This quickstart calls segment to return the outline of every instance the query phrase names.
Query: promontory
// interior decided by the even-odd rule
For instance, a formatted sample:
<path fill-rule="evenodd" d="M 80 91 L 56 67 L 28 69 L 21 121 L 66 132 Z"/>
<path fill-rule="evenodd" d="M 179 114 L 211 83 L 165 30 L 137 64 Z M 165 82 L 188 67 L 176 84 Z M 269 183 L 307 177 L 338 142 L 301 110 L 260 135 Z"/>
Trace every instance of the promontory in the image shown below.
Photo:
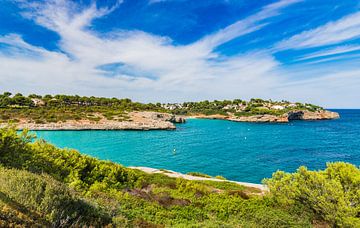
<path fill-rule="evenodd" d="M 43 96 L 34 94 L 27 96 L 18 93 L 14 95 L 8 92 L 0 94 L 0 127 L 12 125 L 18 129 L 41 130 L 172 130 L 176 128 L 175 123 L 184 123 L 187 118 L 195 118 L 218 119 L 240 122 L 267 122 L 282 123 L 297 120 L 326 120 L 340 118 L 339 114 L 315 105 L 296 102 L 253 99 L 246 101 L 239 99 L 232 100 L 191 102 L 177 103 L 145 103 L 134 102 L 129 99 L 94 97 L 59 95 L 47 95 Z"/>

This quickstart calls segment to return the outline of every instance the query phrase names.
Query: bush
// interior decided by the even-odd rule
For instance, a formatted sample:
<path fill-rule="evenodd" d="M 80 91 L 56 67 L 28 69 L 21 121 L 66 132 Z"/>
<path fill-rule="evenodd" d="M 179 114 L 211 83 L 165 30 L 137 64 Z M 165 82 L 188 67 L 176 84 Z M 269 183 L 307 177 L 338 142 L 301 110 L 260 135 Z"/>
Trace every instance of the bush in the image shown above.
<path fill-rule="evenodd" d="M 360 226 L 360 170 L 353 165 L 341 162 L 335 163 L 328 163 L 326 169 L 322 171 L 310 171 L 304 167 L 300 167 L 297 172 L 292 174 L 279 171 L 273 174 L 272 178 L 265 181 L 277 202 L 283 205 L 301 206 L 314 213 L 318 217 L 328 222 L 333 226 L 348 227 L 356 227 Z"/>
<path fill-rule="evenodd" d="M 107 215 L 85 201 L 76 196 L 74 192 L 70 191 L 66 186 L 56 181 L 47 175 L 38 175 L 23 171 L 11 169 L 0 168 L 0 191 L 2 198 L 22 206 L 27 209 L 36 212 L 46 218 L 46 220 L 55 226 L 68 226 L 75 225 L 79 226 L 86 225 L 95 225 L 99 226 L 108 224 L 111 220 Z"/>
<path fill-rule="evenodd" d="M 188 172 L 187 174 L 193 176 L 202 177 L 209 178 L 213 178 L 209 175 L 198 172 Z"/>
<path fill-rule="evenodd" d="M 0 129 L 0 161 L 4 166 L 28 170 L 37 173 L 46 173 L 54 177 L 58 180 L 68 183 L 72 186 L 80 190 L 88 190 L 94 184 L 101 185 L 106 189 L 110 188 L 117 189 L 122 189 L 126 187 L 133 187 L 140 177 L 133 170 L 124 168 L 123 166 L 109 162 L 97 160 L 97 159 L 82 155 L 76 150 L 59 149 L 54 146 L 43 141 L 38 141 L 32 144 L 28 143 L 34 138 L 25 131 L 19 136 L 14 129 Z"/>
<path fill-rule="evenodd" d="M 0 205 L 11 206 L 8 202 L 15 202 L 24 213 L 33 212 L 39 215 L 40 220 L 34 219 L 26 223 L 20 219 L 12 219 L 12 214 L 0 214 L 0 226 L 10 224 L 1 222 L 4 218 L 17 224 L 44 224 L 41 219 L 56 225 L 60 221 L 75 224 L 101 226 L 110 222 L 108 214 L 112 217 L 112 225 L 132 227 L 139 225 L 153 226 L 160 225 L 172 227 L 207 227 L 221 226 L 226 227 L 310 227 L 313 220 L 318 224 L 329 224 L 333 226 L 356 227 L 359 223 L 359 182 L 360 178 L 359 169 L 347 163 L 331 163 L 326 170 L 315 172 L 302 167 L 294 174 L 279 172 L 275 173 L 272 179 L 266 181 L 272 193 L 264 196 L 261 192 L 229 182 L 193 181 L 168 177 L 162 174 L 147 174 L 141 171 L 129 169 L 117 164 L 85 156 L 74 150 L 60 149 L 43 141 L 30 142 L 35 138 L 25 131 L 19 134 L 13 129 L 0 129 L 0 190 Z"/>

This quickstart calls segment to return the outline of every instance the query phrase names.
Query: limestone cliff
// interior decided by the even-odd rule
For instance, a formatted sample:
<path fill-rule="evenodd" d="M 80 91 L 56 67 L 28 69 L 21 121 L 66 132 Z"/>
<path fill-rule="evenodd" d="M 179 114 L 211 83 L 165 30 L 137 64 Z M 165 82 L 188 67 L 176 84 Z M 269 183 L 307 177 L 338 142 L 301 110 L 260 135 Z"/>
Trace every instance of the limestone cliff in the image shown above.
<path fill-rule="evenodd" d="M 98 121 L 92 121 L 84 119 L 82 120 L 70 120 L 65 122 L 49 123 L 36 123 L 26 120 L 22 120 L 16 124 L 16 128 L 20 130 L 22 129 L 37 130 L 171 130 L 176 129 L 174 123 L 184 123 L 185 119 L 181 117 L 166 113 L 148 112 L 132 112 L 128 113 L 129 120 L 121 121 L 113 120 L 109 120 L 100 115 L 97 116 L 101 119 Z M 5 126 L 8 124 L 0 124 L 0 128 Z"/>
<path fill-rule="evenodd" d="M 195 118 L 218 119 L 223 119 L 231 121 L 240 122 L 270 122 L 285 123 L 294 120 L 324 120 L 335 119 L 340 118 L 339 113 L 333 112 L 326 110 L 317 111 L 313 112 L 306 110 L 299 110 L 297 111 L 292 111 L 279 116 L 272 115 L 266 114 L 260 115 L 242 116 L 238 117 L 231 114 L 227 116 L 223 115 L 210 115 L 208 116 L 204 115 L 200 115 L 192 116 Z"/>

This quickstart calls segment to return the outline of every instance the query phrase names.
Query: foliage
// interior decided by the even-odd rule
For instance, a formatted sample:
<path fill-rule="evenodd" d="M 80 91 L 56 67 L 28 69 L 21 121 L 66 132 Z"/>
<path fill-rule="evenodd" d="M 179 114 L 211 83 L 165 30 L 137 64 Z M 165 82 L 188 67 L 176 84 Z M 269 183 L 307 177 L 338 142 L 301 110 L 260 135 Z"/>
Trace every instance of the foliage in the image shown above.
<path fill-rule="evenodd" d="M 220 175 L 218 175 L 214 177 L 217 179 L 224 180 L 226 180 L 226 178 Z"/>
<path fill-rule="evenodd" d="M 98 226 L 107 224 L 111 221 L 109 216 L 103 213 L 88 202 L 82 199 L 64 185 L 47 175 L 38 175 L 30 173 L 26 171 L 22 171 L 11 169 L 0 168 L 0 198 L 5 201 L 14 203 L 19 207 L 20 205 L 25 209 L 33 212 L 55 226 L 68 226 L 73 225 L 80 226 L 88 224 L 98 225 Z"/>
<path fill-rule="evenodd" d="M 310 171 L 304 167 L 300 167 L 297 172 L 292 174 L 279 171 L 273 174 L 272 178 L 265 181 L 269 187 L 277 202 L 283 205 L 289 206 L 300 205 L 334 226 L 345 227 L 360 227 L 360 170 L 353 165 L 341 162 L 336 163 L 328 163 L 326 169 L 322 171 Z"/>
<path fill-rule="evenodd" d="M 4 166 L 22 169 L 26 169 L 36 173 L 47 173 L 59 180 L 67 183 L 74 188 L 81 190 L 87 190 L 93 188 L 102 188 L 106 189 L 110 186 L 115 189 L 121 189 L 127 187 L 132 187 L 138 179 L 134 171 L 126 169 L 120 165 L 104 161 L 100 161 L 91 157 L 82 155 L 78 152 L 74 150 L 59 149 L 43 141 L 38 141 L 32 144 L 29 143 L 29 137 L 25 132 L 18 136 L 14 130 L 7 131 L 0 128 L 0 161 Z"/>
<path fill-rule="evenodd" d="M 33 94 L 26 97 L 19 93 L 13 96 L 8 91 L 0 95 L 0 123 L 6 123 L 10 122 L 15 123 L 26 120 L 25 121 L 38 124 L 64 122 L 72 120 L 78 121 L 81 120 L 87 120 L 93 122 L 97 122 L 102 119 L 118 121 L 125 121 L 129 120 L 128 113 L 132 111 L 144 111 L 167 112 L 180 115 L 195 115 L 199 114 L 208 115 L 222 115 L 227 116 L 231 115 L 240 116 L 262 115 L 266 114 L 280 116 L 290 111 L 299 110 L 318 111 L 324 109 L 318 106 L 310 104 L 292 103 L 285 101 L 278 102 L 270 100 L 254 99 L 254 98 L 249 101 L 245 101 L 240 99 L 219 101 L 217 100 L 212 101 L 186 102 L 179 104 L 170 104 L 150 103 L 146 104 L 134 102 L 127 98 L 123 99 L 113 98 L 95 97 L 60 95 L 46 95 L 44 96 Z M 275 109 L 274 106 L 282 106 L 284 109 Z"/>
<path fill-rule="evenodd" d="M 310 227 L 315 223 L 341 226 L 356 227 L 359 217 L 359 169 L 348 164 L 340 163 L 330 164 L 326 170 L 315 172 L 301 168 L 295 175 L 278 172 L 267 182 L 272 194 L 262 195 L 260 191 L 229 182 L 213 181 L 193 181 L 168 177 L 163 174 L 147 174 L 141 171 L 127 168 L 117 164 L 85 156 L 74 150 L 60 149 L 41 140 L 30 142 L 34 139 L 25 132 L 19 134 L 13 129 L 0 129 L 0 201 L 0 225 L 18 224 L 26 226 L 40 225 L 44 226 L 55 225 L 66 216 L 69 223 L 90 226 L 102 226 L 108 223 L 116 227 L 154 227 L 158 226 L 177 227 Z"/>
<path fill-rule="evenodd" d="M 283 101 L 279 102 L 270 100 L 256 99 L 253 98 L 249 101 L 245 101 L 240 99 L 219 101 L 217 100 L 213 101 L 187 102 L 180 104 L 167 104 L 167 106 L 171 106 L 172 113 L 176 114 L 187 115 L 197 114 L 212 115 L 220 114 L 221 115 L 229 115 L 233 114 L 236 116 L 242 116 L 263 115 L 265 114 L 279 116 L 284 114 L 290 111 L 299 110 L 306 110 L 314 112 L 315 111 L 323 110 L 323 108 L 315 105 L 309 104 L 295 103 L 291 103 L 287 101 Z M 273 106 L 280 106 L 284 109 L 277 109 Z"/>
<path fill-rule="evenodd" d="M 187 174 L 192 176 L 203 177 L 207 178 L 211 178 L 211 176 L 203 173 L 197 172 L 188 172 Z"/>
<path fill-rule="evenodd" d="M 57 95 L 53 96 L 49 95 L 42 96 L 40 95 L 32 94 L 26 97 L 21 94 L 17 94 L 13 96 L 8 91 L 3 94 L 0 94 L 0 122 L 18 122 L 21 120 L 26 120 L 37 124 L 48 123 L 65 122 L 69 120 L 87 120 L 95 122 L 99 121 L 102 118 L 106 118 L 107 120 L 124 121 L 128 120 L 127 112 L 134 111 L 149 111 L 166 112 L 166 110 L 155 104 L 143 104 L 138 102 L 134 102 L 129 99 L 124 99 L 96 97 L 88 97 L 61 95 Z"/>

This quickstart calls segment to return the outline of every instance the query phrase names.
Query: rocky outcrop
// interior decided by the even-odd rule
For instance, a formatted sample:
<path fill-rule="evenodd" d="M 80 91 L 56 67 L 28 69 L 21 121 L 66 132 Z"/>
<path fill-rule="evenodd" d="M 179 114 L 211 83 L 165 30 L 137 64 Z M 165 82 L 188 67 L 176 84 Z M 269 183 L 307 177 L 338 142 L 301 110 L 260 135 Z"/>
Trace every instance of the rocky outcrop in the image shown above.
<path fill-rule="evenodd" d="M 238 122 L 260 122 L 264 123 L 266 122 L 281 123 L 285 123 L 294 120 L 325 120 L 341 118 L 338 113 L 325 110 L 313 112 L 306 110 L 299 110 L 297 111 L 292 111 L 280 116 L 265 114 L 261 115 L 243 116 L 238 117 L 233 115 L 227 115 L 229 116 L 221 115 L 208 115 L 210 116 L 203 115 L 199 115 L 193 117 L 195 118 L 216 119 L 220 119 Z"/>
<path fill-rule="evenodd" d="M 294 111 L 290 112 L 287 114 L 288 118 L 289 121 L 294 120 L 324 120 L 335 119 L 340 118 L 340 117 L 338 113 L 325 110 L 313 112 L 305 110 L 300 110 L 298 111 Z"/>
<path fill-rule="evenodd" d="M 15 127 L 19 130 L 25 129 L 34 130 L 172 130 L 177 128 L 171 123 L 169 122 L 162 122 L 140 123 L 126 121 L 122 122 L 117 122 L 113 121 L 97 123 L 84 123 L 78 122 L 68 121 L 63 123 L 55 123 L 37 124 L 33 123 L 19 124 Z M 5 124 L 0 124 L 0 128 L 5 126 Z"/>
<path fill-rule="evenodd" d="M 97 122 L 88 120 L 72 120 L 64 122 L 39 124 L 31 122 L 28 122 L 25 120 L 17 124 L 16 123 L 16 128 L 20 130 L 24 129 L 35 130 L 171 130 L 176 129 L 174 123 L 181 123 L 185 122 L 185 118 L 166 113 L 148 112 L 129 112 L 128 115 L 129 119 L 123 121 L 109 120 L 103 117 Z M 8 124 L 0 124 L 0 128 L 5 126 Z"/>
<path fill-rule="evenodd" d="M 310 111 L 304 112 L 303 119 L 304 120 L 323 120 L 336 119 L 340 118 L 340 116 L 337 112 L 333 112 L 325 110 L 324 111 L 316 112 L 308 112 Z"/>
<path fill-rule="evenodd" d="M 16 123 L 16 128 L 20 130 L 24 129 L 35 130 L 171 130 L 176 129 L 175 123 L 185 123 L 185 117 L 167 113 L 149 112 L 130 112 L 128 115 L 128 120 L 119 121 L 115 120 L 109 120 L 103 117 L 98 122 L 87 120 L 72 120 L 64 122 L 38 124 L 24 120 L 17 124 Z M 311 112 L 306 110 L 300 110 L 298 111 L 292 111 L 281 116 L 269 115 L 267 114 L 261 115 L 243 116 L 239 117 L 232 115 L 224 116 L 226 115 L 202 115 L 192 116 L 195 118 L 220 119 L 238 122 L 258 122 L 263 123 L 267 122 L 276 123 L 285 123 L 294 120 L 326 120 L 340 118 L 338 113 L 325 110 L 315 112 Z M 6 124 L 0 124 L 0 128 L 8 125 Z"/>
<path fill-rule="evenodd" d="M 229 120 L 239 122 L 280 122 L 288 122 L 288 119 L 284 116 L 265 115 L 253 115 L 255 116 L 250 116 L 233 118 L 229 118 Z"/>
<path fill-rule="evenodd" d="M 181 116 L 179 116 L 167 113 L 148 112 L 142 112 L 142 115 L 145 117 L 156 120 L 164 121 L 168 121 L 172 123 L 184 123 L 186 122 L 185 117 Z"/>

